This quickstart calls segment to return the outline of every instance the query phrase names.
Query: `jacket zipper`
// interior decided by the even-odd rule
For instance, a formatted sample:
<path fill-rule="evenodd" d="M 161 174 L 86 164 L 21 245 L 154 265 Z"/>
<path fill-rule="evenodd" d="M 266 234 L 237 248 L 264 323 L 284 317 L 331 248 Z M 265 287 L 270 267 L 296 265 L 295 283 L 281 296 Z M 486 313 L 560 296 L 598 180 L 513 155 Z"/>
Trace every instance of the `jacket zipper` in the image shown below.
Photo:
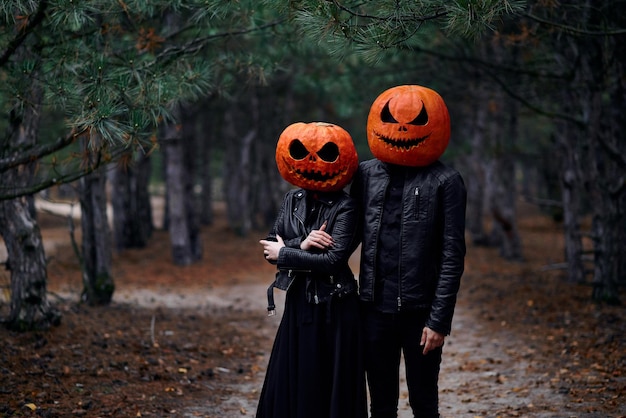
<path fill-rule="evenodd" d="M 397 306 L 397 310 L 401 312 L 402 302 L 402 279 L 403 275 L 402 262 L 402 245 L 400 245 L 400 250 L 398 256 L 398 287 Z M 400 242 L 402 241 L 402 237 L 404 237 L 404 223 L 401 213 L 400 232 Z M 415 186 L 414 195 L 415 203 L 416 207 L 419 197 L 419 188 Z M 408 173 L 405 170 L 404 183 L 406 186 Z"/>
<path fill-rule="evenodd" d="M 419 187 L 415 187 L 414 194 L 414 215 L 416 220 L 420 219 L 419 218 Z"/>

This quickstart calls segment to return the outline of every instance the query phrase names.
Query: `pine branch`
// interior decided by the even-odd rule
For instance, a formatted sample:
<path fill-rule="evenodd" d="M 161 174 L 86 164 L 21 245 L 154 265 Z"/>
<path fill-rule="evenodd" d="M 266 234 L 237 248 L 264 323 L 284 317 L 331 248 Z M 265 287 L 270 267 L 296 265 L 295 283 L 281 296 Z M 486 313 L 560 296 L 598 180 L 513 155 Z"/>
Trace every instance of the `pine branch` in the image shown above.
<path fill-rule="evenodd" d="M 345 12 L 354 17 L 363 18 L 376 21 L 387 21 L 393 17 L 391 16 L 378 16 L 365 13 L 360 13 L 343 5 L 343 4 L 336 0 L 332 0 L 333 4 L 334 4 L 341 10 Z M 406 17 L 401 15 L 395 19 L 402 21 L 411 21 L 409 22 L 419 21 L 423 22 L 429 20 L 436 20 L 446 16 L 448 12 L 444 11 L 434 11 L 431 15 L 427 16 L 421 15 L 419 18 L 414 15 L 407 15 Z"/>
<path fill-rule="evenodd" d="M 21 153 L 12 157 L 0 159 L 0 173 L 5 172 L 18 166 L 32 162 L 62 149 L 69 145 L 76 139 L 76 133 L 72 133 L 67 136 L 57 139 L 54 143 L 43 145 L 32 149 L 25 153 Z"/>
<path fill-rule="evenodd" d="M 39 4 L 38 8 L 34 15 L 28 19 L 28 24 L 23 29 L 19 31 L 15 38 L 10 41 L 5 51 L 0 57 L 0 67 L 3 67 L 9 60 L 19 47 L 25 40 L 29 34 L 33 32 L 36 27 L 43 22 L 48 4 L 48 0 L 42 0 Z"/>

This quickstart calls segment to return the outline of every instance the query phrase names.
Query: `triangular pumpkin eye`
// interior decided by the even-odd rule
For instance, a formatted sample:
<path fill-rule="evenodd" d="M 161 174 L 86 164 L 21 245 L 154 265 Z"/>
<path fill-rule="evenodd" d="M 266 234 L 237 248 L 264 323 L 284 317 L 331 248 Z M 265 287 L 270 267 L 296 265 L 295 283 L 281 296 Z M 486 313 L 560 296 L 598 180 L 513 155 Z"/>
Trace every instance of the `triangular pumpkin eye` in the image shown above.
<path fill-rule="evenodd" d="M 426 125 L 428 122 L 428 115 L 425 107 L 422 101 L 422 109 L 418 116 L 413 120 L 409 123 L 409 124 L 421 126 Z"/>
<path fill-rule="evenodd" d="M 324 145 L 316 154 L 324 161 L 329 162 L 333 162 L 337 160 L 339 156 L 339 148 L 335 143 L 329 142 Z"/>
<path fill-rule="evenodd" d="M 292 158 L 296 160 L 301 160 L 308 156 L 309 152 L 299 139 L 294 139 L 290 144 L 289 149 L 289 153 Z"/>
<path fill-rule="evenodd" d="M 383 108 L 381 112 L 381 121 L 385 123 L 398 123 L 392 115 L 389 108 L 389 102 L 387 102 Z"/>

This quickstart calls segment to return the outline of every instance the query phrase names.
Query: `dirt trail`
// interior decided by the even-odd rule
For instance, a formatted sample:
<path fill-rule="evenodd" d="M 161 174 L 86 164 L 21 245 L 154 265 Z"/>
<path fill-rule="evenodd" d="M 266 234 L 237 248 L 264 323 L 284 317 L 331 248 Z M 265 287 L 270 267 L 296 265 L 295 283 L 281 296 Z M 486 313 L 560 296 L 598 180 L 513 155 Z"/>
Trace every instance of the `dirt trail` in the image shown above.
<path fill-rule="evenodd" d="M 169 241 L 165 232 L 157 230 L 148 248 L 113 255 L 116 286 L 113 305 L 100 311 L 78 308 L 66 301 L 78 301 L 81 288 L 80 268 L 69 244 L 66 211 L 61 216 L 41 216 L 40 223 L 49 264 L 49 288 L 53 295 L 64 297 L 67 321 L 47 333 L 31 337 L 3 333 L 4 352 L 14 371 L 0 368 L 11 380 L 0 379 L 0 411 L 19 408 L 37 394 L 41 411 L 74 411 L 76 402 L 86 402 L 103 416 L 116 408 L 128 407 L 130 398 L 142 416 L 159 416 L 175 404 L 176 413 L 168 412 L 167 416 L 217 418 L 253 417 L 271 347 L 281 317 L 266 317 L 266 288 L 275 270 L 260 257 L 258 238 L 233 236 L 222 217 L 203 232 L 205 256 L 201 263 L 183 268 L 173 266 L 169 257 Z M 524 240 L 526 263 L 503 262 L 495 249 L 469 247 L 451 336 L 447 337 L 440 379 L 440 410 L 443 418 L 534 417 L 585 418 L 626 417 L 626 405 L 619 397 L 626 393 L 625 344 L 626 309 L 589 304 L 588 288 L 564 282 L 557 272 L 546 273 L 543 267 L 562 260 L 561 229 L 533 211 L 520 224 Z M 150 319 L 156 316 L 168 327 L 160 347 L 137 345 L 149 335 Z M 178 369 L 170 365 L 180 359 L 198 361 L 188 366 L 194 383 L 179 383 Z M 53 377 L 66 387 L 91 386 L 89 398 L 71 390 L 57 397 L 58 384 L 46 386 Z M 402 380 L 399 418 L 411 418 L 406 388 Z M 246 369 L 239 374 L 220 366 L 227 363 L 236 368 L 241 354 Z M 82 343 L 87 347 L 94 362 L 75 355 Z M 114 386 L 122 383 L 147 397 L 134 399 L 124 387 Z M 279 315 L 285 295 L 276 291 Z M 8 273 L 0 274 L 0 283 L 8 287 Z M 359 260 L 354 255 L 350 262 L 356 273 Z M 99 373 L 113 382 L 102 391 L 98 388 L 108 382 Z M 7 257 L 0 241 L 0 261 Z M 119 364 L 127 364 L 128 372 L 118 371 Z M 184 387 L 179 396 L 172 387 Z M 232 354 L 221 356 L 225 346 Z M 108 318 L 103 325 L 98 315 Z M 41 375 L 42 364 L 48 371 Z M 112 363 L 111 354 L 119 357 Z M 92 374 L 84 372 L 97 368 Z"/>
<path fill-rule="evenodd" d="M 520 336 L 508 332 L 503 325 L 501 332 L 493 332 L 492 327 L 485 328 L 476 316 L 476 311 L 466 306 L 461 299 L 455 317 L 453 333 L 446 341 L 440 381 L 440 401 L 442 418 L 515 416 L 524 417 L 583 417 L 574 411 L 570 413 L 563 396 L 555 394 L 543 365 L 530 356 L 523 362 L 514 354 L 527 345 Z M 145 290 L 119 293 L 115 296 L 116 301 L 141 305 L 150 308 L 183 308 L 218 313 L 233 307 L 248 309 L 264 315 L 266 286 L 262 284 L 240 284 L 231 286 L 220 286 L 205 292 L 183 293 L 163 293 Z M 254 380 L 232 386 L 227 391 L 232 395 L 223 399 L 221 405 L 188 405 L 183 416 L 221 416 L 225 417 L 254 416 L 256 405 L 256 396 L 262 385 L 263 374 L 259 373 Z M 404 379 L 402 379 L 399 418 L 412 418 Z M 263 320 L 264 328 L 256 331 L 273 337 L 280 320 L 279 316 Z M 258 349 L 265 352 L 265 365 L 272 347 L 268 345 Z M 281 293 L 277 292 L 277 306 L 281 307 L 284 300 Z"/>

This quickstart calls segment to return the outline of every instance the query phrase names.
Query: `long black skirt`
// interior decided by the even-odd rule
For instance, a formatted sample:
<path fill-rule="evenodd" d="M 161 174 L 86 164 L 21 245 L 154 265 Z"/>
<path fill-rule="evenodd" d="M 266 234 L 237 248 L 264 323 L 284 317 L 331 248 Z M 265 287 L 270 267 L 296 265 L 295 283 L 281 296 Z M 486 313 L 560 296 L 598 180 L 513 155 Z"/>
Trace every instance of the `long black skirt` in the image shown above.
<path fill-rule="evenodd" d="M 359 308 L 356 294 L 333 299 L 330 303 L 312 304 L 306 301 L 304 280 L 294 280 L 286 296 L 284 312 L 273 346 L 256 414 L 257 418 L 367 418 L 366 392 L 359 324 Z"/>

